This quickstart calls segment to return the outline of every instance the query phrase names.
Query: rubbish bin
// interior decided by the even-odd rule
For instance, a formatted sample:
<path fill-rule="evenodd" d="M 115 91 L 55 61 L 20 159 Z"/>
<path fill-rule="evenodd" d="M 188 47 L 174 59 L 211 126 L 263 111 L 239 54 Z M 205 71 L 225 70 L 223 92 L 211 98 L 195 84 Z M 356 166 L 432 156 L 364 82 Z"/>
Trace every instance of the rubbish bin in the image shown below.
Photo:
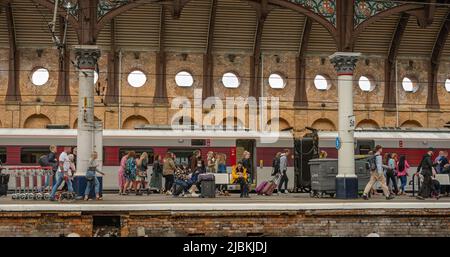
<path fill-rule="evenodd" d="M 328 193 L 332 198 L 335 194 L 336 189 L 335 188 L 335 180 L 338 173 L 338 159 L 313 159 L 309 161 L 311 176 L 311 197 L 321 197 Z"/>
<path fill-rule="evenodd" d="M 321 197 L 327 195 L 334 197 L 336 190 L 336 177 L 338 173 L 338 159 L 313 159 L 309 161 L 310 168 L 311 174 L 311 197 Z M 367 157 L 355 159 L 355 173 L 357 177 L 358 181 L 358 191 L 362 192 L 367 184 L 370 178 L 370 172 L 367 168 Z"/>
<path fill-rule="evenodd" d="M 363 157 L 361 158 L 357 158 L 355 161 L 355 174 L 357 175 L 358 183 L 358 191 L 361 195 L 370 179 L 370 172 L 367 165 L 368 161 L 368 157 Z"/>

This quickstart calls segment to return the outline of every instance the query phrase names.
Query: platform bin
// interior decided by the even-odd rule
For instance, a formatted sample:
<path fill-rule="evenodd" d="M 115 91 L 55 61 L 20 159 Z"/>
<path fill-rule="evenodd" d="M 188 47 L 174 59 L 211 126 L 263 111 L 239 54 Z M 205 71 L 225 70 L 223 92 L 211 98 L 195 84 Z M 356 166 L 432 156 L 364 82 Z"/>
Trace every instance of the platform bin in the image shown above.
<path fill-rule="evenodd" d="M 332 198 L 335 194 L 336 189 L 335 188 L 335 183 L 336 177 L 338 173 L 338 159 L 313 159 L 309 161 L 311 176 L 311 196 L 313 197 L 318 196 L 316 197 L 321 197 L 328 193 Z"/>
<path fill-rule="evenodd" d="M 355 173 L 357 177 L 358 181 L 358 192 L 362 193 L 370 179 L 370 172 L 367 166 L 368 160 L 367 156 L 363 158 L 360 158 L 355 160 Z"/>

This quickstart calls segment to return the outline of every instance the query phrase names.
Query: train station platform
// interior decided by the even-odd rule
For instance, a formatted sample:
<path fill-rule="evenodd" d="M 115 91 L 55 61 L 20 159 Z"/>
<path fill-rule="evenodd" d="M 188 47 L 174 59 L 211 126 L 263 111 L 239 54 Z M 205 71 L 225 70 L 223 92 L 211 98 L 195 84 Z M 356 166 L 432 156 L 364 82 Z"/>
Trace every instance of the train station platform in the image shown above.
<path fill-rule="evenodd" d="M 237 193 L 228 197 L 220 196 L 212 199 L 175 197 L 157 194 L 145 196 L 105 194 L 103 201 L 87 201 L 59 202 L 24 200 L 13 200 L 9 197 L 0 197 L 0 236 L 63 236 L 75 233 L 85 237 L 107 235 L 114 235 L 123 237 L 134 236 L 285 236 L 352 236 L 361 237 L 373 233 L 383 236 L 450 236 L 450 198 L 419 200 L 410 196 L 400 196 L 387 202 L 383 196 L 377 196 L 367 201 L 362 199 L 344 200 L 329 198 L 312 198 L 307 194 L 297 194 L 266 196 L 251 195 L 251 198 L 241 199 Z"/>

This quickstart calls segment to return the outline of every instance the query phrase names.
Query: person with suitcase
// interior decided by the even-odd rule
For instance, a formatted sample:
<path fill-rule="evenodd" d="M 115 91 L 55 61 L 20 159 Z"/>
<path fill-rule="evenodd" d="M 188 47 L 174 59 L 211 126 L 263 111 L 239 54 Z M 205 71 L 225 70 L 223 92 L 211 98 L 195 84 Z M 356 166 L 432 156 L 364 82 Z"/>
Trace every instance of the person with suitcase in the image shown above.
<path fill-rule="evenodd" d="M 418 196 L 416 198 L 420 200 L 424 200 L 425 198 L 429 198 L 431 195 L 433 186 L 432 177 L 435 173 L 434 168 L 435 164 L 433 164 L 432 159 L 431 160 L 433 154 L 434 148 L 430 147 L 427 152 L 423 157 L 417 169 L 417 170 L 416 174 L 421 173 L 423 176 L 423 182 L 421 187 L 420 187 Z"/>
<path fill-rule="evenodd" d="M 232 172 L 232 184 L 239 184 L 241 189 L 240 198 L 244 198 L 242 197 L 249 198 L 248 181 L 247 183 L 248 175 L 246 170 L 243 166 L 242 162 L 238 162 L 237 167 L 235 166 L 233 167 Z"/>
<path fill-rule="evenodd" d="M 283 193 L 288 194 L 288 192 L 287 188 L 289 179 L 288 180 L 287 171 L 288 157 L 290 152 L 289 149 L 285 149 L 283 154 L 281 155 L 280 160 L 280 168 L 281 176 L 280 181 L 278 187 L 278 193 Z M 282 192 L 282 187 L 284 183 L 284 189 Z"/>

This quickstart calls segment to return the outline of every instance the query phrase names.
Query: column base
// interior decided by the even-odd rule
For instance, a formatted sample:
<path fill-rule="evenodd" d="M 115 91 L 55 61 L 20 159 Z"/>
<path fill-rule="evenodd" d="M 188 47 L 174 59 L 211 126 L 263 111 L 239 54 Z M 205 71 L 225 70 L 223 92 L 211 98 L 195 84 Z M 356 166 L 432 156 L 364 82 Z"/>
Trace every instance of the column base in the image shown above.
<path fill-rule="evenodd" d="M 341 199 L 354 199 L 358 198 L 358 181 L 357 177 L 336 177 L 336 198 Z"/>
<path fill-rule="evenodd" d="M 87 183 L 86 177 L 84 176 L 75 176 L 73 182 L 73 187 L 75 192 L 77 196 L 84 196 L 85 191 Z M 101 177 L 97 177 L 98 180 L 100 184 L 99 192 L 100 196 L 102 196 L 102 192 L 103 178 Z M 89 198 L 95 199 L 96 196 L 95 193 L 94 187 L 92 187 L 90 191 Z"/>

